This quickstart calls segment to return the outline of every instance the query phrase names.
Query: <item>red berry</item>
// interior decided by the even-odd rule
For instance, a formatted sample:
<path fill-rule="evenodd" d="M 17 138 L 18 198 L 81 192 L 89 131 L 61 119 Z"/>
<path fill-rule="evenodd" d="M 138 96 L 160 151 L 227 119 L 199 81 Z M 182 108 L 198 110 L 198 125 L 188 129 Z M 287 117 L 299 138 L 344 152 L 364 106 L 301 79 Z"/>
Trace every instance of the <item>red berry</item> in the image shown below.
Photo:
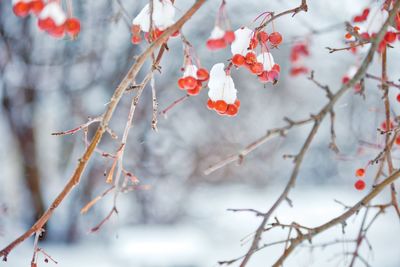
<path fill-rule="evenodd" d="M 48 30 L 48 33 L 52 36 L 56 38 L 63 38 L 65 35 L 65 26 L 64 24 L 62 25 L 56 26 L 50 30 Z"/>
<path fill-rule="evenodd" d="M 396 145 L 400 145 L 400 136 L 397 136 L 395 140 Z"/>
<path fill-rule="evenodd" d="M 38 26 L 41 30 L 48 31 L 49 31 L 55 28 L 56 26 L 54 21 L 50 18 L 45 18 L 47 19 L 39 19 L 38 22 Z"/>
<path fill-rule="evenodd" d="M 207 41 L 206 45 L 209 50 L 216 50 L 225 48 L 227 45 L 223 37 L 219 39 L 211 39 L 207 40 Z"/>
<path fill-rule="evenodd" d="M 241 104 L 239 99 L 236 99 L 235 103 L 234 101 L 234 105 L 238 108 L 240 107 L 240 103 Z"/>
<path fill-rule="evenodd" d="M 385 120 L 381 125 L 381 129 L 384 131 L 391 130 L 393 129 L 393 122 L 390 122 L 390 129 L 387 129 L 387 124 Z"/>
<path fill-rule="evenodd" d="M 29 14 L 31 6 L 30 3 L 27 3 L 22 1 L 17 3 L 13 6 L 13 11 L 16 16 L 23 17 L 27 16 Z"/>
<path fill-rule="evenodd" d="M 356 189 L 361 191 L 361 190 L 365 189 L 366 185 L 364 181 L 362 180 L 357 180 L 354 185 L 354 186 Z"/>
<path fill-rule="evenodd" d="M 233 31 L 226 31 L 224 36 L 224 40 L 225 42 L 230 44 L 231 43 L 235 40 L 235 35 Z"/>
<path fill-rule="evenodd" d="M 305 66 L 302 66 L 298 67 L 292 67 L 290 71 L 290 75 L 292 76 L 296 76 L 302 74 L 307 74 L 308 72 L 308 68 L 304 67 Z"/>
<path fill-rule="evenodd" d="M 400 94 L 398 94 L 396 98 L 397 101 L 400 102 Z"/>
<path fill-rule="evenodd" d="M 278 81 L 279 77 L 279 73 L 274 70 L 269 71 L 267 72 L 268 80 L 272 82 L 274 84 L 276 84 Z"/>
<path fill-rule="evenodd" d="M 258 62 L 254 64 L 253 64 L 250 69 L 252 73 L 256 74 L 257 75 L 261 74 L 263 71 L 263 64 Z"/>
<path fill-rule="evenodd" d="M 195 88 L 187 90 L 187 94 L 190 95 L 195 96 L 193 95 L 198 95 L 201 89 L 201 85 L 199 86 L 198 84 Z"/>
<path fill-rule="evenodd" d="M 282 37 L 280 33 L 278 32 L 274 32 L 269 35 L 269 40 L 273 46 L 277 46 L 282 43 L 283 38 Z"/>
<path fill-rule="evenodd" d="M 207 107 L 211 110 L 213 110 L 215 107 L 215 102 L 210 99 L 208 99 L 207 103 Z"/>
<path fill-rule="evenodd" d="M 209 73 L 207 69 L 201 68 L 197 70 L 196 74 L 197 76 L 199 81 L 207 81 L 209 78 Z"/>
<path fill-rule="evenodd" d="M 226 114 L 230 116 L 234 116 L 238 113 L 238 109 L 235 105 L 229 104 L 226 111 Z"/>
<path fill-rule="evenodd" d="M 351 79 L 347 76 L 344 76 L 342 79 L 342 84 L 347 84 L 350 80 Z"/>
<path fill-rule="evenodd" d="M 244 64 L 245 62 L 245 57 L 240 54 L 235 54 L 232 58 L 232 63 L 236 66 L 240 66 Z"/>
<path fill-rule="evenodd" d="M 184 78 L 180 78 L 179 80 L 178 78 L 178 87 L 183 90 L 185 89 L 185 79 Z"/>
<path fill-rule="evenodd" d="M 131 28 L 131 32 L 132 34 L 139 33 L 141 32 L 140 25 L 132 25 Z"/>
<path fill-rule="evenodd" d="M 141 43 L 142 40 L 140 35 L 133 35 L 131 38 L 131 40 L 132 44 L 136 45 Z"/>
<path fill-rule="evenodd" d="M 389 43 L 394 43 L 392 42 L 396 41 L 396 36 L 397 36 L 395 32 L 388 32 L 385 34 L 385 38 L 384 36 L 385 41 Z"/>
<path fill-rule="evenodd" d="M 258 42 L 256 38 L 252 38 L 250 41 L 249 48 L 251 50 L 256 48 L 258 44 Z"/>
<path fill-rule="evenodd" d="M 45 5 L 43 1 L 41 0 L 35 0 L 31 2 L 31 8 L 30 6 L 31 12 L 32 12 L 36 15 L 40 15 L 39 14 L 43 9 Z"/>
<path fill-rule="evenodd" d="M 268 71 L 264 71 L 259 75 L 258 76 L 260 81 L 263 82 L 268 82 Z"/>
<path fill-rule="evenodd" d="M 188 76 L 184 78 L 184 88 L 188 90 L 194 89 L 198 84 L 197 85 L 197 81 L 194 77 L 190 76 Z"/>
<path fill-rule="evenodd" d="M 260 31 L 258 34 L 258 36 L 259 40 L 263 43 L 266 43 L 267 42 L 269 37 L 267 33 L 264 31 Z"/>
<path fill-rule="evenodd" d="M 356 170 L 355 175 L 358 177 L 364 177 L 365 175 L 365 169 L 364 168 L 360 168 Z"/>
<path fill-rule="evenodd" d="M 255 64 L 253 63 L 257 62 L 257 58 L 255 53 L 251 52 L 248 52 L 245 57 L 245 62 L 250 65 Z"/>
<path fill-rule="evenodd" d="M 221 100 L 217 100 L 215 103 L 215 110 L 216 110 L 220 113 L 222 114 L 226 112 L 228 107 L 227 103 L 225 101 Z"/>
<path fill-rule="evenodd" d="M 68 34 L 73 37 L 79 34 L 81 28 L 79 19 L 75 18 L 68 18 L 65 23 L 65 29 Z M 140 36 L 139 37 L 140 39 Z"/>
<path fill-rule="evenodd" d="M 370 10 L 369 8 L 366 8 L 363 10 L 362 17 L 366 20 L 369 14 Z"/>
<path fill-rule="evenodd" d="M 280 73 L 280 65 L 275 63 L 273 67 L 272 66 L 272 70 L 276 71 L 276 72 Z"/>

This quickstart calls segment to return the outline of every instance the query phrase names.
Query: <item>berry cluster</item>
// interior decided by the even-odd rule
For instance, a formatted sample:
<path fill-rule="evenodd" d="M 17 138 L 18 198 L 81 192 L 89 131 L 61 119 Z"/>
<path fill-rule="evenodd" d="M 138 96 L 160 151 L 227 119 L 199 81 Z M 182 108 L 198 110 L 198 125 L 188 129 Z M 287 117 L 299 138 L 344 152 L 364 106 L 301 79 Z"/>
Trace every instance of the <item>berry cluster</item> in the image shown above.
<path fill-rule="evenodd" d="M 310 70 L 302 64 L 301 60 L 302 58 L 307 57 L 308 57 L 310 53 L 309 54 L 308 43 L 306 42 L 298 42 L 293 45 L 291 49 L 290 60 L 292 65 L 290 71 L 290 75 L 293 76 L 297 76 L 301 74 L 307 74 Z"/>
<path fill-rule="evenodd" d="M 217 50 L 226 48 L 230 44 L 235 40 L 235 36 L 234 32 L 230 29 L 230 23 L 226 11 L 225 7 L 226 5 L 225 1 L 222 1 L 216 19 L 215 25 L 206 43 L 207 48 L 210 50 Z"/>
<path fill-rule="evenodd" d="M 207 103 L 207 107 L 211 110 L 215 110 L 219 115 L 235 116 L 238 112 L 240 107 L 240 102 L 237 98 L 237 91 L 234 84 L 233 80 L 229 73 L 229 69 L 225 71 L 225 67 L 223 63 L 218 63 L 213 66 L 210 72 L 210 79 L 208 84 L 209 90 L 208 94 L 209 98 Z"/>
<path fill-rule="evenodd" d="M 175 8 L 171 0 L 161 0 L 159 1 L 153 1 L 152 23 L 150 23 L 150 8 L 149 4 L 145 5 L 143 9 L 139 13 L 132 21 L 131 32 L 132 35 L 131 40 L 132 44 L 138 44 L 142 42 L 141 32 L 144 32 L 144 38 L 149 42 L 151 42 L 158 38 L 165 30 L 165 29 L 174 24 Z M 180 33 L 178 32 L 171 36 L 176 36 Z M 152 29 L 149 28 L 152 27 Z"/>
<path fill-rule="evenodd" d="M 199 93 L 203 86 L 202 83 L 208 80 L 209 79 L 209 75 L 208 71 L 204 68 L 199 68 L 199 69 L 194 65 L 189 64 L 185 66 L 183 76 L 178 80 L 178 84 L 179 88 L 183 90 L 187 90 L 187 94 L 192 96 L 195 95 L 199 94 Z"/>
<path fill-rule="evenodd" d="M 282 38 L 280 34 L 276 32 L 274 32 L 269 35 L 264 31 L 254 32 L 248 28 L 244 27 L 235 31 L 236 39 L 232 44 L 231 49 L 233 56 L 231 60 L 232 64 L 238 67 L 243 66 L 253 74 L 258 75 L 260 82 L 269 82 L 276 84 L 279 78 L 280 70 L 280 66 L 274 62 L 272 54 L 268 52 L 269 50 L 267 45 L 268 41 L 272 47 L 275 47 L 282 42 Z M 260 43 L 261 49 L 261 53 L 257 56 L 255 50 Z"/>
<path fill-rule="evenodd" d="M 13 10 L 16 15 L 23 17 L 28 15 L 31 13 L 38 17 L 38 27 L 42 30 L 46 32 L 53 37 L 58 38 L 63 38 L 67 34 L 73 38 L 75 38 L 79 33 L 81 28 L 79 19 L 67 16 L 59 3 L 55 1 L 49 2 L 46 4 L 41 0 L 16 0 L 13 5 Z"/>
<path fill-rule="evenodd" d="M 363 179 L 365 175 L 365 170 L 364 168 L 360 168 L 356 170 L 355 175 L 355 176 L 359 178 L 355 183 L 354 185 L 355 189 L 360 190 L 360 191 L 364 189 L 365 189 L 366 185 L 365 181 L 361 179 Z"/>

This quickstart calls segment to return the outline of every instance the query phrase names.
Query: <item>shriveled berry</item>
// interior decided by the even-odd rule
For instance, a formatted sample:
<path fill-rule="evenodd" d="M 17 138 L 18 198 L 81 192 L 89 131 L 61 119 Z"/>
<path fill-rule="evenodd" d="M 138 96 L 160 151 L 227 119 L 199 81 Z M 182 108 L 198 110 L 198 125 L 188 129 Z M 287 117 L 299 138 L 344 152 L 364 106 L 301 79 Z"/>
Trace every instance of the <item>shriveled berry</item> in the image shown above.
<path fill-rule="evenodd" d="M 208 70 L 204 68 L 201 68 L 197 70 L 196 74 L 199 81 L 207 81 L 209 78 L 209 74 Z"/>
<path fill-rule="evenodd" d="M 358 177 L 364 177 L 365 175 L 365 169 L 364 168 L 360 168 L 356 170 L 355 175 Z"/>
<path fill-rule="evenodd" d="M 269 35 L 269 39 L 270 43 L 274 46 L 277 46 L 282 43 L 283 38 L 282 37 L 280 33 L 278 32 L 273 32 Z"/>
<path fill-rule="evenodd" d="M 224 37 L 225 42 L 230 44 L 231 43 L 235 40 L 235 35 L 233 31 L 226 31 Z"/>
<path fill-rule="evenodd" d="M 362 180 L 357 180 L 354 185 L 355 189 L 360 190 L 360 191 L 364 189 L 365 189 L 366 185 L 364 181 Z"/>
<path fill-rule="evenodd" d="M 240 66 L 244 64 L 245 62 L 245 57 L 240 54 L 235 54 L 232 58 L 232 63 L 236 66 Z"/>

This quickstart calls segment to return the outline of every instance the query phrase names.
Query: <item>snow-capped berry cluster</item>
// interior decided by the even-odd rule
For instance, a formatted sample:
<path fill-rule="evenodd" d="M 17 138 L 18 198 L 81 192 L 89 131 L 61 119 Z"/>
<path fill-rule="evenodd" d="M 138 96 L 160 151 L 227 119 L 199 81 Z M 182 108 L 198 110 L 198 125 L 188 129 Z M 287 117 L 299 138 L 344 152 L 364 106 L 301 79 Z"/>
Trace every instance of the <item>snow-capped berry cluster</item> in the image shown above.
<path fill-rule="evenodd" d="M 150 15 L 150 4 L 145 5 L 143 9 L 139 13 L 133 20 L 132 23 L 131 32 L 132 36 L 131 41 L 134 44 L 138 44 L 142 42 L 141 32 L 144 32 L 144 38 L 149 42 L 151 42 L 158 38 L 165 30 L 165 29 L 174 24 L 175 8 L 171 0 L 160 0 L 156 1 L 153 1 L 153 11 Z M 180 33 L 178 32 L 172 36 L 176 36 Z M 151 21 L 150 17 L 152 17 L 152 24 Z M 152 29 L 149 28 L 152 27 Z"/>
<path fill-rule="evenodd" d="M 221 5 L 218 12 L 216 20 L 215 25 L 206 43 L 207 48 L 210 50 L 217 50 L 226 48 L 230 44 L 235 40 L 235 34 L 231 29 L 229 20 L 226 12 L 225 5 L 226 5 L 225 1 L 222 1 Z"/>
<path fill-rule="evenodd" d="M 306 74 L 310 71 L 309 70 L 304 64 L 301 59 L 305 57 L 308 57 L 309 55 L 308 43 L 304 41 L 299 41 L 294 44 L 291 49 L 290 60 L 292 65 L 290 71 L 290 75 L 292 76 L 296 76 L 302 74 Z"/>
<path fill-rule="evenodd" d="M 224 63 L 218 63 L 213 66 L 210 72 L 210 79 L 208 84 L 209 90 L 208 94 L 209 98 L 207 103 L 207 107 L 212 110 L 214 110 L 221 115 L 234 116 L 238 113 L 240 106 L 240 102 L 237 98 L 237 89 L 236 89 L 232 78 L 229 73 L 225 69 Z"/>
<path fill-rule="evenodd" d="M 13 9 L 14 13 L 18 16 L 26 16 L 31 13 L 32 13 L 38 17 L 38 27 L 42 30 L 46 32 L 50 35 L 56 38 L 62 38 L 67 34 L 74 38 L 79 34 L 81 28 L 79 19 L 71 17 L 67 17 L 59 2 L 55 1 L 51 1 L 46 4 L 41 0 L 13 0 Z"/>
<path fill-rule="evenodd" d="M 13 7 L 13 11 L 16 16 L 24 17 L 27 16 L 32 13 L 36 15 L 37 15 L 41 12 L 44 7 L 45 4 L 44 4 L 43 0 L 14 0 L 12 1 Z"/>
<path fill-rule="evenodd" d="M 197 68 L 197 66 L 190 64 L 189 64 L 184 67 L 184 72 L 182 77 L 178 80 L 178 84 L 179 88 L 183 90 L 187 90 L 187 94 L 190 95 L 195 95 L 199 94 L 200 90 L 202 89 L 203 85 L 204 84 L 201 84 L 209 79 L 209 75 L 208 71 L 204 68 Z"/>
<path fill-rule="evenodd" d="M 274 62 L 274 59 L 267 46 L 268 40 L 272 46 L 276 46 L 281 42 L 275 37 L 271 38 L 272 42 L 270 40 L 271 35 L 269 35 L 263 31 L 256 33 L 246 27 L 244 27 L 235 31 L 236 38 L 231 47 L 231 51 L 233 55 L 231 60 L 233 65 L 237 67 L 243 66 L 248 69 L 252 73 L 258 76 L 260 81 L 265 82 L 271 82 L 274 84 L 278 81 L 280 72 L 280 66 Z M 255 50 L 260 42 L 261 52 L 258 57 Z"/>

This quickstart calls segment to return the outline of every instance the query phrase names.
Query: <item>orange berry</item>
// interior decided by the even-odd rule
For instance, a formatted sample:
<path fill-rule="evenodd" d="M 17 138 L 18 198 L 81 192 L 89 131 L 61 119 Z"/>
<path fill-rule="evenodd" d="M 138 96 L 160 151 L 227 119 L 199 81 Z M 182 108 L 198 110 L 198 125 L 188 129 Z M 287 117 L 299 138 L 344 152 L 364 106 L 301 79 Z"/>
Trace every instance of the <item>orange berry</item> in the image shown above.
<path fill-rule="evenodd" d="M 197 85 L 197 80 L 192 76 L 188 76 L 184 78 L 184 88 L 188 90 L 194 89 Z"/>
<path fill-rule="evenodd" d="M 232 58 L 232 63 L 236 66 L 240 66 L 244 64 L 245 62 L 245 57 L 240 54 L 235 54 Z"/>
<path fill-rule="evenodd" d="M 199 81 L 207 81 L 209 78 L 209 74 L 208 70 L 204 68 L 201 68 L 197 70 L 196 74 L 198 78 Z"/>
<path fill-rule="evenodd" d="M 273 46 L 277 46 L 282 43 L 283 38 L 282 37 L 280 33 L 278 32 L 274 32 L 269 35 L 269 40 Z"/>
<path fill-rule="evenodd" d="M 19 2 L 14 5 L 13 6 L 13 11 L 16 16 L 23 17 L 27 16 L 29 14 L 31 6 L 30 3 L 24 2 L 20 1 L 22 2 Z"/>
<path fill-rule="evenodd" d="M 207 104 L 208 109 L 213 110 L 215 107 L 215 102 L 210 99 L 208 99 Z"/>
<path fill-rule="evenodd" d="M 257 62 L 257 58 L 255 53 L 251 52 L 248 52 L 245 57 L 245 62 L 250 65 L 255 64 L 253 63 Z"/>
<path fill-rule="evenodd" d="M 65 31 L 71 36 L 75 36 L 79 34 L 81 28 L 79 19 L 75 18 L 68 18 L 65 23 Z M 140 36 L 139 37 L 140 39 Z"/>
<path fill-rule="evenodd" d="M 365 169 L 363 168 L 359 168 L 358 170 L 357 168 L 355 175 L 358 177 L 364 177 L 365 175 Z"/>
<path fill-rule="evenodd" d="M 180 78 L 179 80 L 178 78 L 178 87 L 183 90 L 185 89 L 185 79 L 184 78 Z"/>
<path fill-rule="evenodd" d="M 32 11 L 35 15 L 39 15 L 39 14 L 43 9 L 45 5 L 43 1 L 41 0 L 35 0 L 30 3 L 31 7 L 30 5 L 31 13 Z"/>
<path fill-rule="evenodd" d="M 352 37 L 353 36 L 349 33 L 346 33 L 345 38 L 347 39 L 351 39 Z"/>
<path fill-rule="evenodd" d="M 263 71 L 263 64 L 258 62 L 254 64 L 253 64 L 250 69 L 251 69 L 252 73 L 256 74 L 257 75 L 261 74 Z"/>
<path fill-rule="evenodd" d="M 226 111 L 226 114 L 230 116 L 234 116 L 237 115 L 238 111 L 238 109 L 235 105 L 229 104 Z"/>
<path fill-rule="evenodd" d="M 223 114 L 224 113 L 227 111 L 228 106 L 226 102 L 222 100 L 217 100 L 215 103 L 215 110 L 219 111 L 218 112 Z"/>

